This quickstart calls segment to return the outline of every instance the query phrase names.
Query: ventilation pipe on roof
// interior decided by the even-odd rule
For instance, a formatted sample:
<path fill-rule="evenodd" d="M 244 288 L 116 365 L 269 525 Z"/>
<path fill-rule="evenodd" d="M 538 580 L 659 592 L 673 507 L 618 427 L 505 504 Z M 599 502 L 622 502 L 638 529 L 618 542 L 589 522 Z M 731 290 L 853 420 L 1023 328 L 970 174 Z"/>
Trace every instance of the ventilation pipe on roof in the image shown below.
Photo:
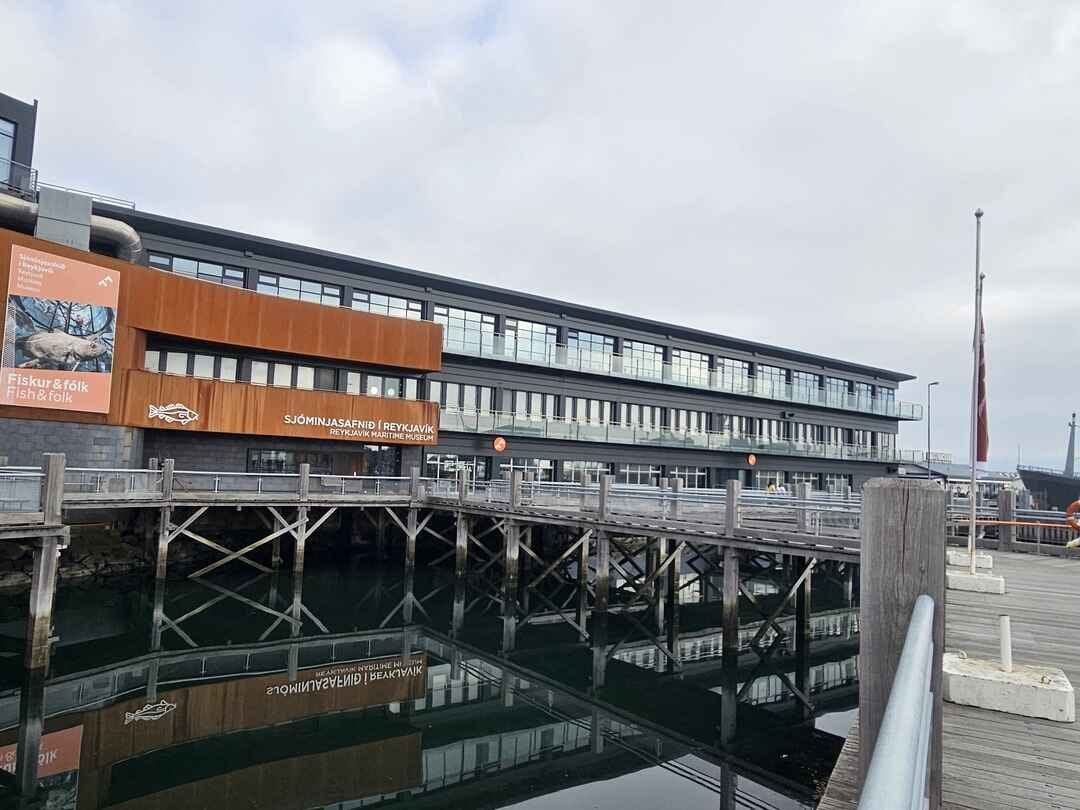
<path fill-rule="evenodd" d="M 125 261 L 138 262 L 144 249 L 139 234 L 128 224 L 119 220 L 92 214 L 90 225 L 90 241 L 96 241 L 112 246 L 118 258 Z M 0 226 L 24 230 L 33 230 L 37 221 L 38 213 L 37 203 L 7 194 L 0 193 Z"/>

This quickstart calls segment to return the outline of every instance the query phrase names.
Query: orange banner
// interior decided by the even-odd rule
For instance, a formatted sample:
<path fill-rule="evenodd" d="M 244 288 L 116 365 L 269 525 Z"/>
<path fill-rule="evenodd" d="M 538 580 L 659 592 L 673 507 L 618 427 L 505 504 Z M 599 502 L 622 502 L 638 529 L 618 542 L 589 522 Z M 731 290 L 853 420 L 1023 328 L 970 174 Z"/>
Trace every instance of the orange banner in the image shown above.
<path fill-rule="evenodd" d="M 0 381 L 0 405 L 9 405 L 101 413 L 109 410 L 120 274 L 114 270 L 15 244 L 10 258 Z"/>

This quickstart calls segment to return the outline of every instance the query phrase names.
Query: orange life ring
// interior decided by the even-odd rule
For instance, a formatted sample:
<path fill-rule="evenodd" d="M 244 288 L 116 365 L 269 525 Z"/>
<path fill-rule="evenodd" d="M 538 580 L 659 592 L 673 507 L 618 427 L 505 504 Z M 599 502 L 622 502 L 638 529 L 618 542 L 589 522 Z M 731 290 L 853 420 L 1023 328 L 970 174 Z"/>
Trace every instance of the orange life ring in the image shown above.
<path fill-rule="evenodd" d="M 1066 523 L 1075 531 L 1080 533 L 1080 520 L 1075 515 L 1076 511 L 1080 511 L 1080 500 L 1076 500 L 1068 506 L 1065 513 L 1066 517 Z"/>

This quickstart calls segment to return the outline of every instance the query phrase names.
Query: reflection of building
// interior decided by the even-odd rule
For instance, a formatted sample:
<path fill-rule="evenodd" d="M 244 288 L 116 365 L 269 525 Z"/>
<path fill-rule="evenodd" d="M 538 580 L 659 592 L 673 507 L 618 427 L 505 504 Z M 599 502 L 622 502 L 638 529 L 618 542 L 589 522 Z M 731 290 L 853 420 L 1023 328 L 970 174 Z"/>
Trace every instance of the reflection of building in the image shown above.
<path fill-rule="evenodd" d="M 687 487 L 719 486 L 733 477 L 752 485 L 808 483 L 818 489 L 841 489 L 885 472 L 904 456 L 895 446 L 899 421 L 921 418 L 921 407 L 899 401 L 898 384 L 912 377 L 892 371 L 449 278 L 160 216 L 95 200 L 96 230 L 86 226 L 86 242 L 94 251 L 132 259 L 149 270 L 127 272 L 157 293 L 161 306 L 131 322 L 133 301 L 126 316 L 142 336 L 119 334 L 117 341 L 127 364 L 115 411 L 95 433 L 63 434 L 72 463 L 140 464 L 148 457 L 175 457 L 179 467 L 284 472 L 307 460 L 318 473 L 373 469 L 338 454 L 359 455 L 364 444 L 394 447 L 392 439 L 345 443 L 339 437 L 285 429 L 279 414 L 274 425 L 212 419 L 195 401 L 217 408 L 225 397 L 234 413 L 261 411 L 286 401 L 309 416 L 347 416 L 350 396 L 438 402 L 439 442 L 424 449 L 424 474 L 450 477 L 464 464 L 480 479 L 518 467 L 543 479 L 574 480 L 609 472 L 622 484 L 656 484 L 661 476 L 682 478 Z M 0 450 L 13 463 L 36 461 L 12 448 L 41 451 L 49 445 L 48 414 L 2 410 L 0 417 L 41 420 L 5 428 L 16 440 Z M 424 423 L 430 412 L 412 404 L 364 408 L 376 419 Z M 135 418 L 133 411 L 178 403 L 199 416 L 191 421 Z M 14 206 L 0 225 L 26 232 L 45 214 Z M 237 329 L 238 304 L 265 314 L 250 330 Z M 111 444 L 128 448 L 116 458 L 96 458 L 89 448 Z M 443 330 L 433 358 L 427 351 L 435 324 Z M 420 451 L 412 450 L 404 465 L 421 461 Z M 503 451 L 494 449 L 496 436 L 507 441 Z"/>

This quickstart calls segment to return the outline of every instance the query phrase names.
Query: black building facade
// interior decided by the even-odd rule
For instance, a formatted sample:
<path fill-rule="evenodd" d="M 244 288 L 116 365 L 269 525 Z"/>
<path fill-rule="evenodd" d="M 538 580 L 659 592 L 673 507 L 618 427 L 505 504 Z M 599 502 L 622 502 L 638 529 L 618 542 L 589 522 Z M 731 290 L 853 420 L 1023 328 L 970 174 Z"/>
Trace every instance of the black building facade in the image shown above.
<path fill-rule="evenodd" d="M 425 476 L 452 476 L 463 464 L 484 479 L 518 467 L 542 480 L 581 481 L 585 475 L 614 474 L 618 483 L 655 484 L 662 476 L 682 478 L 686 487 L 712 487 L 734 477 L 753 487 L 810 483 L 815 489 L 839 489 L 891 471 L 905 457 L 895 441 L 900 420 L 921 418 L 921 408 L 899 401 L 897 388 L 909 375 L 445 277 L 114 206 L 95 203 L 95 212 L 127 223 L 139 233 L 143 246 L 141 261 L 151 267 L 270 294 L 443 324 L 444 335 L 443 370 L 423 377 L 392 377 L 318 363 L 318 358 L 240 357 L 235 364 L 237 382 L 324 387 L 351 393 L 433 399 L 442 405 L 438 447 L 404 456 L 403 465 L 420 463 Z M 166 373 L 194 374 L 194 356 L 215 357 L 215 369 L 235 355 L 228 348 L 164 342 L 148 346 L 147 368 Z M 199 458 L 202 437 L 147 431 L 144 455 Z M 306 455 L 293 444 L 281 448 L 286 467 L 305 459 L 318 468 L 320 449 Z M 251 455 L 238 447 L 214 455 L 233 469 Z M 494 443 L 499 436 L 507 443 L 500 453 Z"/>

